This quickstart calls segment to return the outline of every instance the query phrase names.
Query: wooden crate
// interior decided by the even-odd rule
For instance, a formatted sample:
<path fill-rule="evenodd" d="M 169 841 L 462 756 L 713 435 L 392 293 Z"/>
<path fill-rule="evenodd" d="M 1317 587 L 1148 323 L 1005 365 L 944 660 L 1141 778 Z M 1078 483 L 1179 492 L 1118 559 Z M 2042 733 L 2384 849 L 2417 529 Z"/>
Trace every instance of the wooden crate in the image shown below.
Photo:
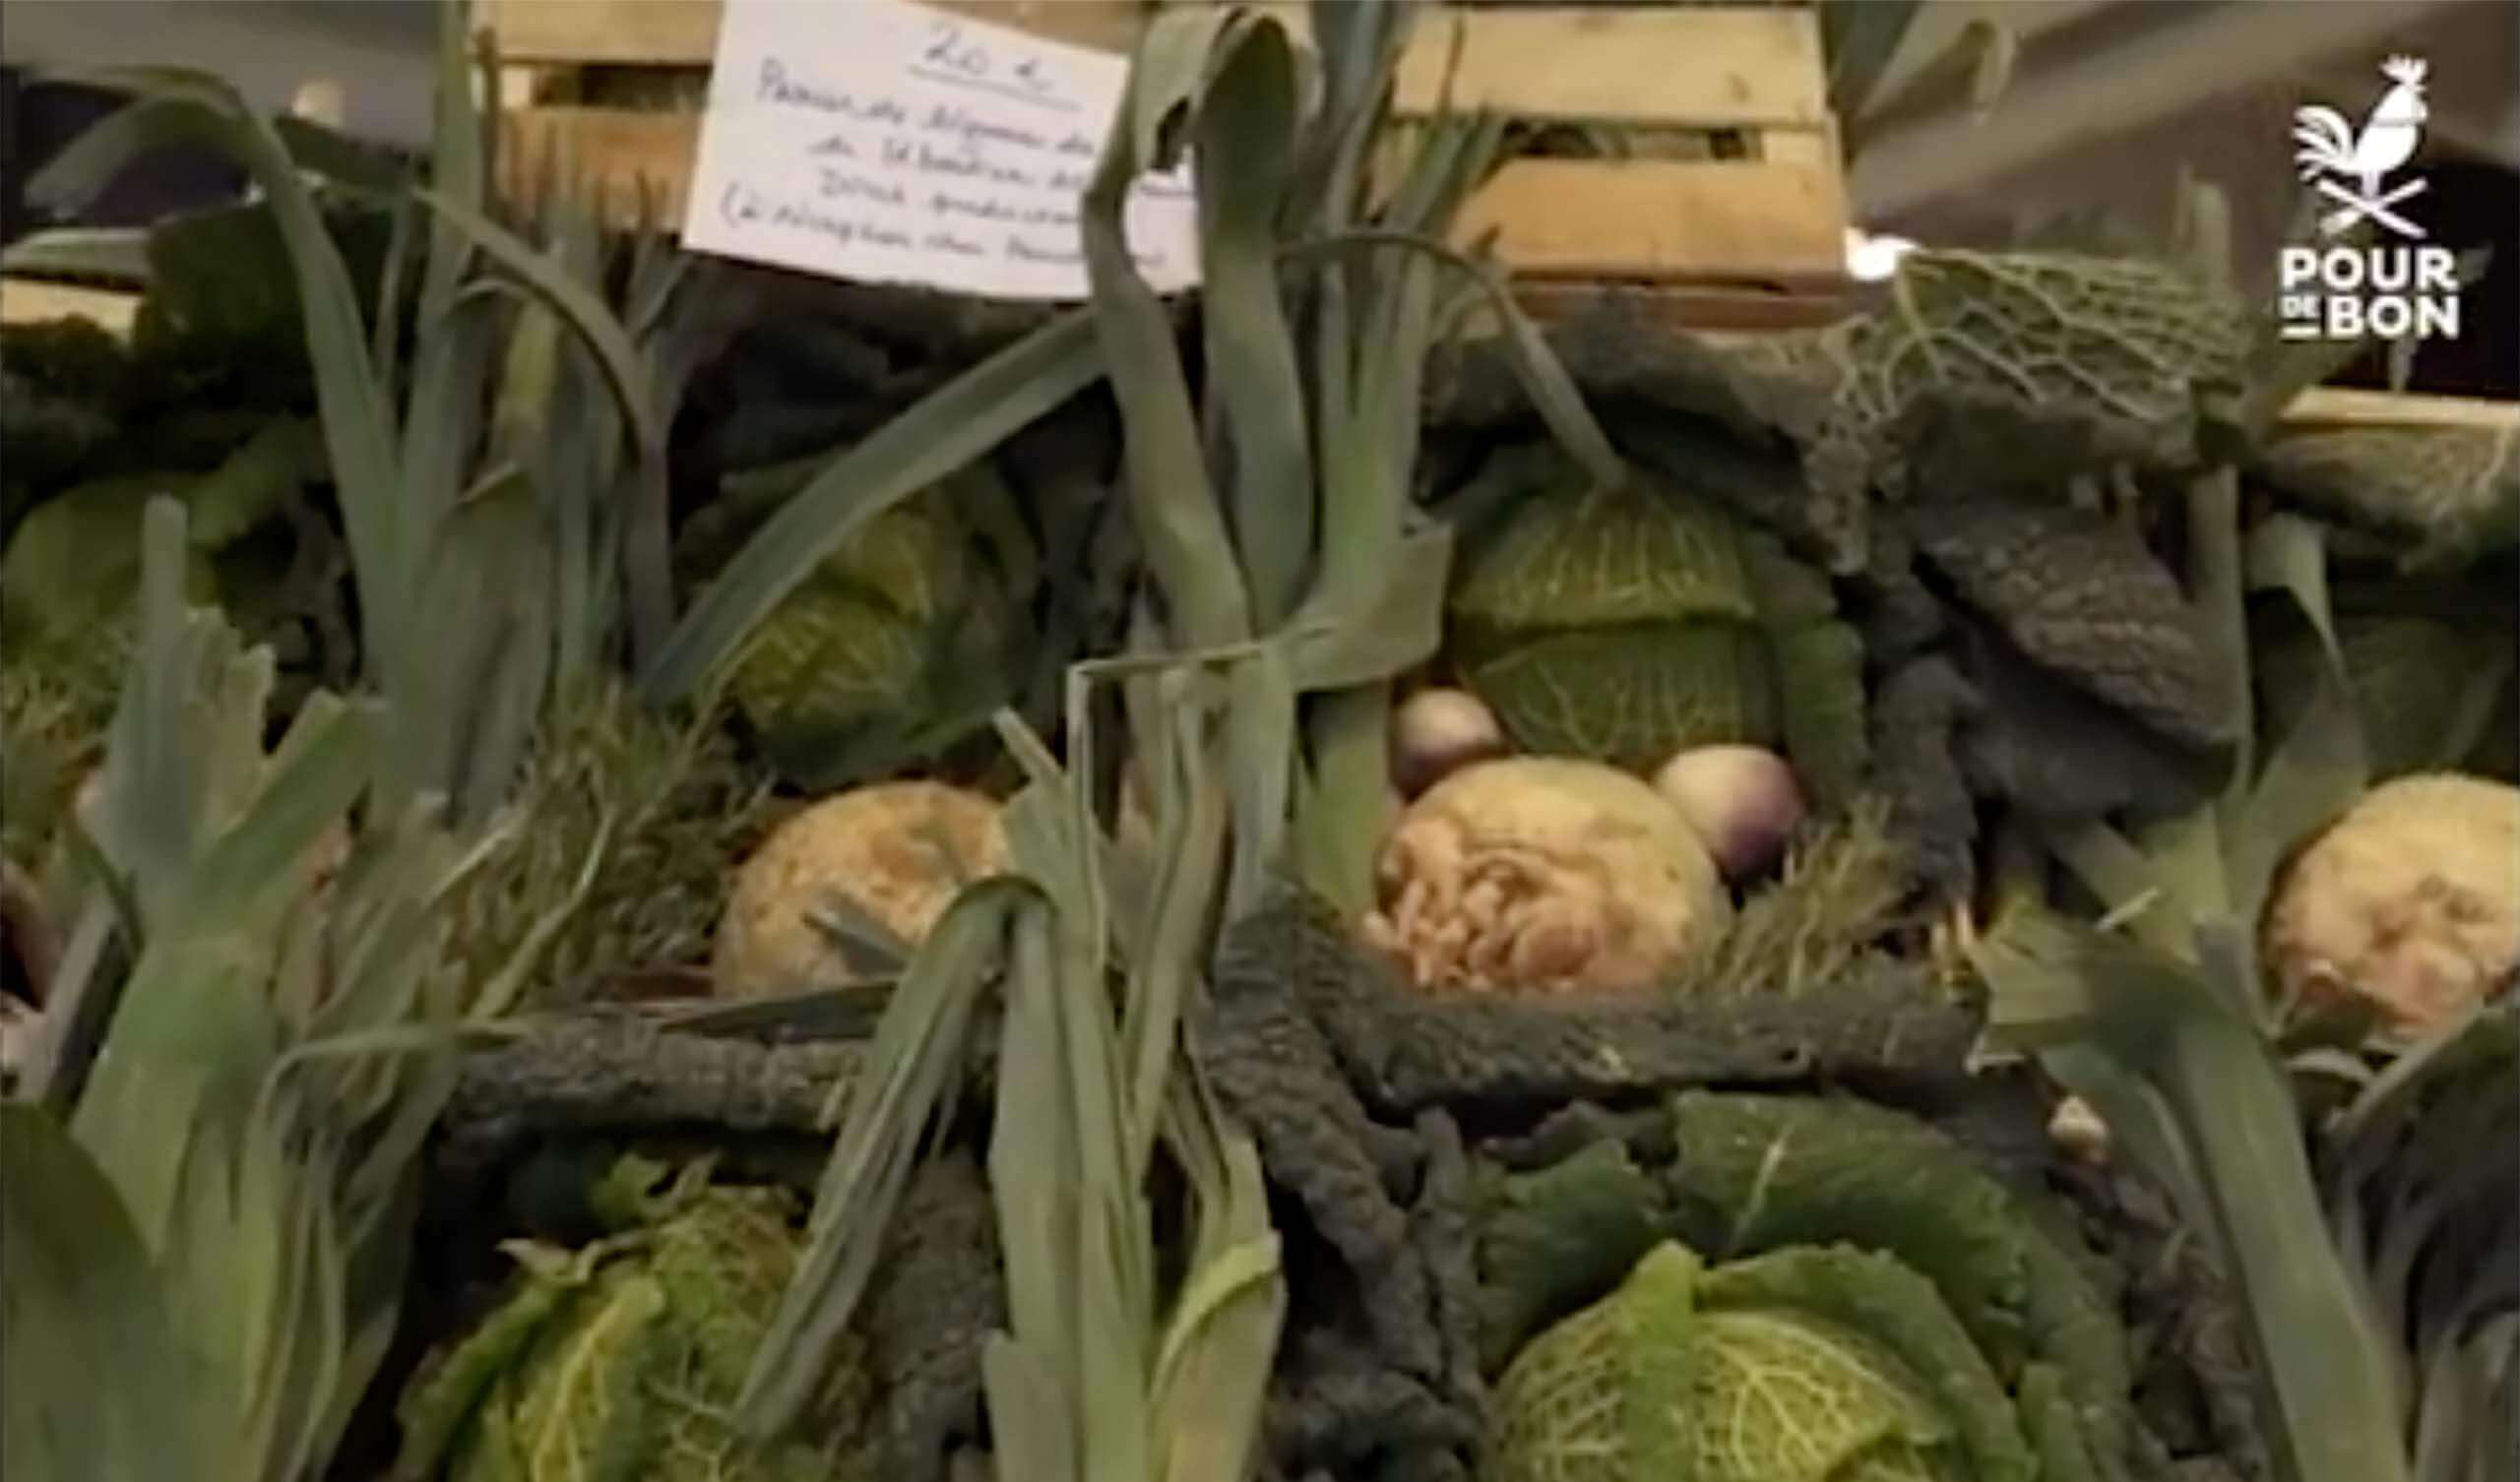
<path fill-rule="evenodd" d="M 1520 122 L 1587 128 L 1634 144 L 1631 157 L 1513 157 L 1466 207 L 1460 230 L 1466 238 L 1494 230 L 1497 255 L 1522 279 L 1525 302 L 1545 316 L 1586 305 L 1606 287 L 1623 292 L 1627 302 L 1690 327 L 1757 329 L 1822 321 L 1839 313 L 1846 291 L 1848 207 L 1835 122 L 1827 107 L 1816 13 L 1805 6 L 1447 10 L 1421 20 L 1395 86 L 1395 112 L 1404 117 L 1431 112 L 1448 95 L 1452 107 L 1488 109 Z M 1701 157 L 1668 157 L 1656 145 L 1688 147 Z"/>
<path fill-rule="evenodd" d="M 1514 157 L 1465 208 L 1462 239 L 1493 232 L 1497 255 L 1521 279 L 1525 300 L 1544 316 L 1574 310 L 1613 287 L 1645 311 L 1693 328 L 1760 329 L 1822 321 L 1843 309 L 1848 210 L 1836 125 L 1827 107 L 1816 13 L 1802 4 L 1430 10 L 1420 20 L 1397 77 L 1395 108 L 1404 119 L 1450 106 L 1486 108 L 1564 138 L 1608 139 L 1626 157 Z M 482 11 L 506 66 L 507 148 L 500 168 L 513 189 L 560 156 L 594 172 L 618 210 L 627 211 L 642 187 L 679 220 L 719 22 L 719 0 L 486 0 Z M 1080 44 L 1126 50 L 1157 0 L 929 0 L 940 7 Z M 628 75 L 683 82 L 661 108 L 587 101 Z M 1300 26 L 1301 6 L 1276 7 Z"/>
<path fill-rule="evenodd" d="M 502 62 L 503 146 L 497 166 L 503 190 L 518 195 L 557 163 L 586 174 L 617 222 L 627 222 L 645 198 L 678 228 L 695 161 L 708 74 L 720 30 L 721 0 L 478 0 L 476 12 Z M 1078 44 L 1121 51 L 1132 45 L 1147 13 L 1144 0 L 920 0 L 930 6 Z M 619 92 L 661 93 L 663 100 L 624 104 L 606 96 Z M 796 6 L 802 27 L 820 5 L 843 6 L 850 0 L 818 0 Z"/>
<path fill-rule="evenodd" d="M 2479 428 L 2520 435 L 2520 402 L 2485 399 L 2406 394 L 2321 387 L 2304 391 L 2280 413 L 2285 426 L 2305 431 L 2374 427 L 2417 428 Z"/>
<path fill-rule="evenodd" d="M 128 339 L 143 297 L 135 292 L 9 275 L 0 278 L 0 324 L 33 324 L 75 317 L 90 320 L 116 337 Z"/>

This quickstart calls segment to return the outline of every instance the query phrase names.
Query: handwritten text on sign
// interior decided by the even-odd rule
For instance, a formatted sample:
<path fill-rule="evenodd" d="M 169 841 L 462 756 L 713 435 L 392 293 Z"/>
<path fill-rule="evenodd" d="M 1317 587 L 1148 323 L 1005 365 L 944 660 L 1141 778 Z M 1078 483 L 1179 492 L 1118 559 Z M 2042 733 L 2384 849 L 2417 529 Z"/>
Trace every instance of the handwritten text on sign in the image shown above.
<path fill-rule="evenodd" d="M 896 0 L 850 0 L 810 6 L 772 0 L 726 0 L 682 241 L 692 249 L 855 280 L 920 284 L 974 295 L 1033 299 L 1084 298 L 1089 288 L 1081 255 L 1078 206 L 1126 82 L 1126 59 Z M 1186 169 L 1142 180 L 1128 203 L 1125 228 L 1141 272 L 1162 292 L 1196 281 L 1195 205 Z"/>

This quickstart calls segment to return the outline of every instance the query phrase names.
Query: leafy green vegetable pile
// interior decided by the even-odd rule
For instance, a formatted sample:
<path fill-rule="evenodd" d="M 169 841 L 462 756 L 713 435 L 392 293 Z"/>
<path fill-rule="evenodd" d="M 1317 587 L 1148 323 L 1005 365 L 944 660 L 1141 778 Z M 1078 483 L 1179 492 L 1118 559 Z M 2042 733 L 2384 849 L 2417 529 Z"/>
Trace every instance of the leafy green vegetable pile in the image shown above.
<path fill-rule="evenodd" d="M 1912 966 L 1881 961 L 1782 992 L 1790 952 L 1766 987 L 1668 1004 L 1457 1003 L 1411 994 L 1354 948 L 1333 912 L 1289 895 L 1235 932 L 1195 1031 L 1203 1077 L 1258 1141 L 1294 1284 L 1263 1427 L 1264 1477 L 1470 1478 L 1482 1462 L 1509 1364 L 1543 1328 L 1609 1291 L 1657 1239 L 1676 1239 L 1722 1263 L 1806 1246 L 1850 1245 L 1883 1255 L 1940 1293 L 2008 1407 L 2060 1389 L 2072 1402 L 2024 1416 L 2105 1458 L 2089 1476 L 2146 1478 L 2162 1444 L 2133 1416 L 2135 1318 L 2123 1302 L 2136 1277 L 2094 1255 L 2045 1192 L 2044 1107 L 2014 1079 L 1973 1080 L 1964 1063 L 1978 1024 Z M 471 1057 L 446 1121 L 462 1187 L 494 1187 L 539 1144 L 665 1134 L 693 1123 L 809 1133 L 827 1096 L 879 1085 L 886 1052 L 839 1016 L 826 1042 L 762 1042 L 727 1009 L 682 1024 L 569 1024 Z M 932 1365 L 976 1385 L 979 1348 L 931 1299 L 911 1305 Z M 936 1478 L 983 1436 L 969 1412 L 887 1463 L 886 1477 Z M 931 1206 L 902 1213 L 879 1291 L 922 1282 L 914 1253 L 954 1227 Z M 988 1103 L 996 1055 L 975 1052 L 967 1116 Z M 914 1389 L 877 1405 L 887 1418 L 931 1400 Z M 1820 1092 L 1850 1085 L 1913 1115 Z M 877 1338 L 879 1394 L 900 1369 Z"/>
<path fill-rule="evenodd" d="M 2520 467 L 2509 429 L 2282 430 L 2273 413 L 2337 360 L 2303 357 L 2205 269 L 2176 255 L 1916 252 L 1879 306 L 1834 327 L 1732 342 L 1648 331 L 1613 296 L 1549 335 L 1620 451 L 1671 488 L 1735 510 L 1757 536 L 1835 576 L 1834 606 L 1861 637 L 1861 691 L 1846 683 L 1819 628 L 1774 671 L 1795 685 L 1782 741 L 1830 792 L 1857 782 L 1895 800 L 1897 827 L 1939 891 L 1966 895 L 1978 888 L 1989 808 L 2055 822 L 2174 817 L 2224 785 L 2242 741 L 2218 690 L 2220 638 L 2190 601 L 2195 549 L 2177 515 L 2179 484 L 2197 470 L 2236 463 L 2256 497 L 2350 521 L 2332 589 L 2367 686 L 2364 711 L 2377 735 L 2422 733 L 2391 753 L 2395 767 L 2469 761 L 2516 692 L 2508 665 L 2421 625 L 2471 612 L 2505 574 L 2520 513 Z M 1750 689 L 1715 661 L 1655 658 L 1616 564 L 1587 570 L 1514 554 L 1547 528 L 1591 529 L 1575 499 L 1536 500 L 1495 513 L 1499 487 L 1530 483 L 1502 348 L 1471 343 L 1433 381 L 1432 414 L 1462 474 L 1444 493 L 1468 525 L 1466 575 L 1507 564 L 1627 666 L 1596 674 L 1576 664 L 1533 676 L 1550 736 L 1599 748 L 1648 717 L 1741 707 Z M 2256 645 L 2300 653 L 2309 635 L 2259 603 Z M 1494 599 L 1466 576 L 1455 596 L 1455 622 L 1475 640 Z M 2391 570 L 2409 563 L 2451 579 L 2421 594 Z M 2276 676 L 2265 703 L 2297 711 L 2305 687 Z M 1869 747 L 1849 749 L 1842 737 L 1851 709 L 1861 715 Z M 1530 703 L 1503 692 L 1492 697 L 1509 716 Z M 1756 710 L 1728 728 L 1757 737 Z"/>

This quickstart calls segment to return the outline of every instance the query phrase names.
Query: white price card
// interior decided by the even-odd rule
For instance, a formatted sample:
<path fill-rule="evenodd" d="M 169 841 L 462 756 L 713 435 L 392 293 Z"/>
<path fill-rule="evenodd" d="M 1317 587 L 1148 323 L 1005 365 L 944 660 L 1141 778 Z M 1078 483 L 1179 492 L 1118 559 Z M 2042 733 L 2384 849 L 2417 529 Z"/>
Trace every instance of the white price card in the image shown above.
<path fill-rule="evenodd" d="M 1077 299 L 1089 293 L 1079 227 L 1079 203 L 1125 87 L 1126 58 L 898 0 L 726 0 L 682 239 L 690 249 L 847 279 L 918 285 L 997 299 Z M 1175 291 L 1197 281 L 1196 205 L 1186 164 L 1168 175 L 1142 177 L 1128 203 L 1124 226 L 1140 271 L 1158 291 Z"/>

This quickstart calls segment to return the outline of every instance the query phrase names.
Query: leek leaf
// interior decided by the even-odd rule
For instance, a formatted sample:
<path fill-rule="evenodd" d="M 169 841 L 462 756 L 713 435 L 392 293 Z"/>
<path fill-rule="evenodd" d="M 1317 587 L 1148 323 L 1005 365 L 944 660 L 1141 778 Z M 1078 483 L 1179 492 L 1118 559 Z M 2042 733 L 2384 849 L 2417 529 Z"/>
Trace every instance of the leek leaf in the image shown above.
<path fill-rule="evenodd" d="M 628 422 L 643 457 L 658 456 L 664 446 L 664 430 L 660 423 L 650 377 L 627 331 L 594 292 L 573 279 L 551 259 L 471 209 L 432 191 L 420 191 L 417 196 L 495 266 L 532 290 L 534 302 L 551 312 L 594 356 Z"/>
<path fill-rule="evenodd" d="M 0 1459 L 11 1477 L 110 1477 L 138 1482 L 178 1482 L 198 1475 L 201 1451 L 188 1436 L 196 1405 L 169 1322 L 158 1273 L 111 1183 L 87 1151 L 50 1116 L 32 1106 L 0 1104 L 0 1331 L 9 1383 L 0 1389 Z"/>
<path fill-rule="evenodd" d="M 1164 1083 L 1178 1053 L 1180 1020 L 1201 966 L 1222 871 L 1228 818 L 1211 756 L 1205 706 L 1174 705 L 1168 741 L 1155 756 L 1165 774 L 1156 815 L 1163 838 L 1152 883 L 1151 915 L 1143 958 L 1132 964 L 1132 988 L 1124 1011 L 1123 1037 L 1127 1053 L 1127 1166 L 1133 1180 L 1143 1179 L 1156 1139 Z M 1268 743 L 1289 744 L 1292 693 L 1264 657 L 1236 669 L 1237 699 L 1227 724 L 1267 730 L 1266 737 L 1229 739 L 1228 746 L 1259 747 L 1258 755 L 1243 750 L 1232 781 L 1239 806 L 1271 805 L 1270 790 L 1292 761 L 1285 749 L 1270 757 Z M 1236 834 L 1237 849 L 1252 857 L 1237 860 L 1235 882 L 1243 881 L 1242 867 L 1265 871 L 1266 835 L 1247 828 Z M 1278 784 L 1275 818 L 1284 818 L 1283 783 Z M 1258 687 L 1257 696 L 1242 694 L 1244 685 Z"/>
<path fill-rule="evenodd" d="M 1004 1455 L 1026 1457 L 1027 1477 L 1041 1482 L 1079 1482 L 1076 1458 L 1079 1450 L 1064 1394 L 1048 1362 L 1002 1331 L 988 1336 L 981 1355 L 983 1386 L 995 1449 Z"/>
<path fill-rule="evenodd" d="M 1279 27 L 1257 27 L 1203 97 L 1197 116 L 1198 193 L 1204 267 L 1203 315 L 1214 397 L 1223 404 L 1231 460 L 1228 485 L 1241 556 L 1249 572 L 1257 624 L 1264 630 L 1283 620 L 1296 600 L 1314 540 L 1311 454 L 1295 349 L 1281 298 L 1276 253 L 1277 207 L 1288 186 L 1292 152 L 1296 82 L 1294 54 Z"/>
<path fill-rule="evenodd" d="M 115 872 L 128 881 L 146 931 L 163 919 L 191 867 L 215 798 L 232 798 L 250 779 L 236 774 L 240 745 L 259 756 L 261 700 L 269 693 L 270 655 L 243 654 L 225 626 L 187 611 L 181 584 L 189 521 L 181 504 L 160 497 L 144 515 L 140 648 L 125 676 L 123 694 L 111 723 L 93 828 Z M 201 714 L 196 709 L 223 702 L 224 713 Z"/>
<path fill-rule="evenodd" d="M 1433 238 L 1377 229 L 1353 229 L 1303 244 L 1294 250 L 1299 256 L 1344 255 L 1370 249 L 1395 247 L 1429 256 L 1449 265 L 1483 296 L 1483 307 L 1497 319 L 1513 368 L 1550 432 L 1599 484 L 1614 485 L 1626 479 L 1625 464 L 1586 405 L 1574 380 L 1548 346 L 1543 333 L 1514 300 L 1502 277 L 1461 251 Z"/>
<path fill-rule="evenodd" d="M 842 1131 L 815 1200 L 808 1246 L 754 1357 L 738 1401 L 737 1423 L 761 1438 L 787 1432 L 812 1407 L 837 1345 L 862 1297 L 920 1146 L 938 1120 L 950 1113 L 961 1079 L 971 1019 L 981 994 L 999 968 L 1005 934 L 1029 888 L 1008 880 L 971 886 L 948 907 L 892 996 L 868 1051 L 878 1073 L 853 1085 L 841 1122 Z"/>
<path fill-rule="evenodd" d="M 1281 877 L 1285 834 L 1296 749 L 1295 714 L 1297 684 L 1290 661 L 1274 642 L 1229 669 L 1225 743 L 1225 770 L 1235 821 L 1230 868 L 1227 871 L 1226 920 L 1234 920 L 1257 908 L 1267 888 Z M 1183 841 L 1185 847 L 1205 848 L 1205 834 L 1192 832 Z M 1193 778 L 1193 800 L 1204 800 L 1206 790 Z"/>
<path fill-rule="evenodd" d="M 467 621 L 414 657 L 407 708 L 397 726 L 403 776 L 434 779 L 448 792 L 449 820 L 459 827 L 478 827 L 508 791 L 541 707 L 549 675 L 552 619 L 548 538 L 532 488 L 523 471 L 511 465 L 493 470 L 444 517 L 413 576 L 420 611 L 464 612 Z"/>
<path fill-rule="evenodd" d="M 2247 558 L 2254 585 L 2285 590 L 2319 635 L 2322 656 L 2313 693 L 2288 733 L 2277 742 L 2238 819 L 2230 869 L 2233 913 L 2237 920 L 2254 922 L 2269 895 L 2280 863 L 2302 839 L 2344 811 L 2366 787 L 2369 773 L 2362 726 L 2330 613 L 2326 587 L 2324 543 L 2319 526 L 2296 517 L 2277 515 L 2251 534 Z"/>
<path fill-rule="evenodd" d="M 1212 60 L 1201 50 L 1195 57 L 1172 49 L 1220 24 L 1210 15 L 1193 12 L 1161 15 L 1142 45 L 1121 105 L 1081 205 L 1082 245 L 1092 293 L 1088 313 L 1124 418 L 1126 487 L 1150 567 L 1165 597 L 1178 645 L 1202 649 L 1240 641 L 1252 632 L 1248 594 L 1215 495 L 1169 314 L 1135 267 L 1122 221 L 1125 198 L 1141 171 L 1157 163 L 1162 135 Z"/>
<path fill-rule="evenodd" d="M 484 204 L 488 151 L 475 115 L 495 115 L 497 108 L 476 108 L 472 90 L 475 81 L 467 60 L 468 29 L 464 5 L 440 6 L 432 80 L 434 98 L 430 184 L 441 196 L 464 209 L 478 212 Z M 424 318 L 432 321 L 448 312 L 471 268 L 468 246 L 457 224 L 442 214 L 432 216 L 419 309 Z M 493 90 L 498 78 L 486 73 L 480 81 Z"/>
<path fill-rule="evenodd" d="M 1448 525 L 1430 525 L 1405 534 L 1366 603 L 1356 611 L 1338 618 L 1301 615 L 1277 638 L 1297 689 L 1304 692 L 1343 689 L 1381 681 L 1425 661 L 1441 648 L 1444 597 L 1451 570 L 1453 531 Z"/>

